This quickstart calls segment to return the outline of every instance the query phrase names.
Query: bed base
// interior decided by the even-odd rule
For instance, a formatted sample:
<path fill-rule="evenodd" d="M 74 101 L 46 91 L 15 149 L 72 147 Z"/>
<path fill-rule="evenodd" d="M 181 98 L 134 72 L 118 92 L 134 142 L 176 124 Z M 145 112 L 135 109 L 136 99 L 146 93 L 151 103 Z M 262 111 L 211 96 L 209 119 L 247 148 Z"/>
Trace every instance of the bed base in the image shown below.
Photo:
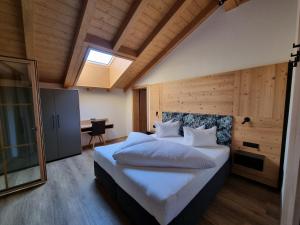
<path fill-rule="evenodd" d="M 230 160 L 228 160 L 205 186 L 193 199 L 181 212 L 178 216 L 173 219 L 168 225 L 197 225 L 200 218 L 207 208 L 219 190 L 220 190 L 229 174 L 230 170 Z M 94 168 L 96 180 L 105 190 L 109 192 L 110 196 L 120 205 L 122 209 L 129 218 L 132 223 L 136 225 L 160 225 L 155 218 L 144 209 L 141 205 L 122 189 L 104 169 L 99 166 L 97 162 L 94 162 Z"/>

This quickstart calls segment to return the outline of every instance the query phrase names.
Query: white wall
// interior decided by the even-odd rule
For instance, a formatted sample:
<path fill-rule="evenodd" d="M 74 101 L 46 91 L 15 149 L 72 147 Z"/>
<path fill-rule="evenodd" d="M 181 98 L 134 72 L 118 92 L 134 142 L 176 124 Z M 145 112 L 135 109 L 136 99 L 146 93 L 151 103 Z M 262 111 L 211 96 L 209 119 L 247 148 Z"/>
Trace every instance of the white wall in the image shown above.
<path fill-rule="evenodd" d="M 127 114 L 127 102 L 126 93 L 123 92 L 123 90 L 113 90 L 109 92 L 105 90 L 97 89 L 88 90 L 84 88 L 79 88 L 79 94 L 80 114 L 81 120 L 88 120 L 92 118 L 96 118 L 98 119 L 103 118 L 107 118 L 109 119 L 108 123 L 113 123 L 115 128 L 106 130 L 106 139 L 112 139 L 120 137 L 127 136 L 127 127 L 128 125 L 126 120 Z M 86 134 L 83 138 L 82 142 L 83 146 L 87 141 Z"/>
<path fill-rule="evenodd" d="M 143 86 L 143 84 L 156 83 L 218 73 L 280 62 L 288 61 L 291 48 L 295 36 L 297 0 L 250 0 L 250 1 L 229 12 L 224 12 L 223 8 L 219 9 L 186 39 L 169 55 L 159 64 L 137 82 Z"/>

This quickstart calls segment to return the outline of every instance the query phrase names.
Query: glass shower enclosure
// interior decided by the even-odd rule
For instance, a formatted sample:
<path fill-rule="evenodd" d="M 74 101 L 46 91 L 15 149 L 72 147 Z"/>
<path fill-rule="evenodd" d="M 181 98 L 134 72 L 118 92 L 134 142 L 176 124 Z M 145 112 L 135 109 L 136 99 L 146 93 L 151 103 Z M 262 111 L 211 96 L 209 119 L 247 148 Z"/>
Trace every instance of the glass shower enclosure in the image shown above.
<path fill-rule="evenodd" d="M 41 125 L 40 106 L 39 93 L 36 69 L 36 62 L 31 60 L 18 59 L 5 57 L 0 56 L 0 196 L 37 185 L 44 183 L 46 180 L 46 174 Z"/>

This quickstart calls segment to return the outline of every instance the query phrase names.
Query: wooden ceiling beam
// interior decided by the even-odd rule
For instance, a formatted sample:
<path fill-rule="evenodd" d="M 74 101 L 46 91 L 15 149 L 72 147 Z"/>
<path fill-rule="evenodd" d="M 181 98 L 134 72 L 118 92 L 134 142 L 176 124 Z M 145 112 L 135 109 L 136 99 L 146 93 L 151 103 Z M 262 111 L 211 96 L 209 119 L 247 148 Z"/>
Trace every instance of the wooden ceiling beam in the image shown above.
<path fill-rule="evenodd" d="M 135 60 L 137 56 L 137 52 L 129 48 L 121 46 L 119 49 L 120 50 L 114 50 L 113 47 L 113 43 L 109 41 L 103 39 L 95 35 L 91 34 L 88 33 L 84 41 L 87 43 L 90 48 L 94 48 L 94 49 L 109 53 L 113 55 L 132 60 Z"/>
<path fill-rule="evenodd" d="M 231 10 L 248 1 L 249 0 L 228 0 L 224 2 L 224 9 L 226 12 Z"/>
<path fill-rule="evenodd" d="M 225 0 L 224 6 L 224 10 L 227 11 L 231 10 L 239 6 L 240 2 L 240 0 L 227 0 L 226 2 Z"/>
<path fill-rule="evenodd" d="M 82 63 L 84 59 L 86 51 L 86 47 L 84 41 L 92 18 L 94 14 L 94 12 L 96 8 L 96 0 L 85 0 L 82 9 L 81 15 L 81 19 L 80 19 L 77 31 L 77 35 L 76 35 L 74 40 L 73 47 L 70 57 L 69 63 L 66 71 L 66 75 L 64 85 L 64 87 L 69 87 L 74 86 L 75 83 L 78 78 L 80 68 L 82 67 Z"/>
<path fill-rule="evenodd" d="M 175 18 L 178 14 L 181 14 L 184 9 L 185 11 L 186 6 L 187 6 L 193 1 L 189 0 L 177 0 L 171 8 L 167 13 L 161 20 L 152 32 L 147 38 L 138 50 L 138 54 L 141 54 L 152 42 L 159 33 L 162 32 L 163 28 L 167 27 L 167 26 L 173 22 L 171 18 Z"/>
<path fill-rule="evenodd" d="M 33 1 L 25 0 L 21 0 L 22 18 L 24 34 L 25 46 L 26 54 L 26 58 L 29 59 L 34 59 L 34 27 L 33 14 L 34 16 L 33 9 Z"/>
<path fill-rule="evenodd" d="M 129 88 L 139 79 L 146 73 L 154 66 L 157 64 L 169 53 L 182 41 L 191 33 L 215 11 L 219 6 L 217 1 L 210 1 L 210 2 L 193 20 L 175 37 L 158 55 L 149 63 L 144 67 L 144 69 L 127 84 L 124 89 L 125 91 Z"/>
<path fill-rule="evenodd" d="M 129 31 L 133 28 L 134 24 L 142 12 L 145 7 L 151 0 L 135 0 L 130 9 L 127 15 L 119 29 L 112 43 L 113 43 L 113 50 L 116 51 L 121 47 Z"/>

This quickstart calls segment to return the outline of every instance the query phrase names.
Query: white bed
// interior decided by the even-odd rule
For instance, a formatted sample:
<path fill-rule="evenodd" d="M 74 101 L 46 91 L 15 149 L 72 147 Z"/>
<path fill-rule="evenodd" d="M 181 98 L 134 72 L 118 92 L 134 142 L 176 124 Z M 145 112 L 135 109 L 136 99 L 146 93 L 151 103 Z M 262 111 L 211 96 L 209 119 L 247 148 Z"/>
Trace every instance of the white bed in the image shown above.
<path fill-rule="evenodd" d="M 121 166 L 116 163 L 112 156 L 121 143 L 95 148 L 94 159 L 113 179 L 116 183 L 134 199 L 147 211 L 156 218 L 157 221 L 162 225 L 166 225 L 180 213 L 187 205 L 208 182 L 224 164 L 228 160 L 230 151 L 229 147 L 221 145 L 211 148 L 197 148 L 198 150 L 212 158 L 215 162 L 217 166 L 213 168 L 204 170 L 194 169 L 170 168 L 154 168 Z M 183 144 L 183 137 L 174 137 L 172 138 L 162 138 L 162 139 Z"/>

